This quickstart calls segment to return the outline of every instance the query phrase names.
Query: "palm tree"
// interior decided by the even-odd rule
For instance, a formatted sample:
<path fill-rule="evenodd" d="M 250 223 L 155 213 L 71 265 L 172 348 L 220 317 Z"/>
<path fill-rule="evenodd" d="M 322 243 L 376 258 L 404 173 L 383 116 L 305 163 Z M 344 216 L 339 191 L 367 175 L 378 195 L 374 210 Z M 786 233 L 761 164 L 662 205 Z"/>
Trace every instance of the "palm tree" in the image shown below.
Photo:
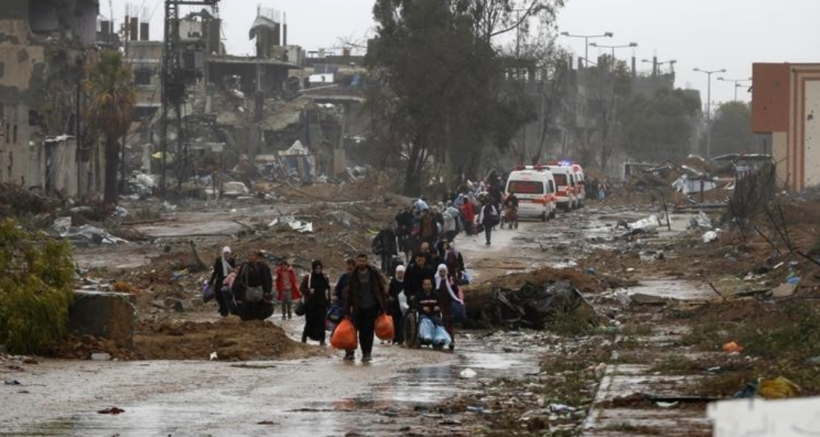
<path fill-rule="evenodd" d="M 84 86 L 92 98 L 85 115 L 90 126 L 98 132 L 102 132 L 105 137 L 105 179 L 104 202 L 108 204 L 116 203 L 118 195 L 117 175 L 119 166 L 120 153 L 118 139 L 124 137 L 128 132 L 130 127 L 132 110 L 135 105 L 136 97 L 131 78 L 131 70 L 124 66 L 122 54 L 114 50 L 107 50 L 102 53 L 98 61 L 89 71 Z"/>

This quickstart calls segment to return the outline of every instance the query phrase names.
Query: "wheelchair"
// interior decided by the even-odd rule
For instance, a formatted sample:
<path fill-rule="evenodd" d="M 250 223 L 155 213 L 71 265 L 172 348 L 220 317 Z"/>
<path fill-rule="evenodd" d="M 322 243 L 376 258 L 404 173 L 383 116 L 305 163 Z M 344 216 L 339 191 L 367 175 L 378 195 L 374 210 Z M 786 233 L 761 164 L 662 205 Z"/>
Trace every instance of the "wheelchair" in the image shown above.
<path fill-rule="evenodd" d="M 406 311 L 403 317 L 403 323 L 404 343 L 407 348 L 415 349 L 419 349 L 423 346 L 429 346 L 434 350 L 440 351 L 445 349 L 445 345 L 441 344 L 434 344 L 431 342 L 422 342 L 419 336 L 419 326 L 421 319 L 421 313 L 416 309 L 412 307 Z"/>

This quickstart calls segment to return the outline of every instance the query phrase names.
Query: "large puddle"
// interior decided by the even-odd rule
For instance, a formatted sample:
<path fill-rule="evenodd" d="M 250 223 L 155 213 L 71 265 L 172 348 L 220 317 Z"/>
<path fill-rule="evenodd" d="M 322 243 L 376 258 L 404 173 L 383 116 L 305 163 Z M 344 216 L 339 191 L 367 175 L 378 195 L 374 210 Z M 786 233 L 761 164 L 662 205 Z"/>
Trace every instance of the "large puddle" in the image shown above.
<path fill-rule="evenodd" d="M 443 354 L 450 360 L 441 363 L 397 369 L 387 348 L 377 346 L 374 362 L 369 365 L 341 362 L 337 357 L 288 362 L 253 362 L 244 367 L 228 363 L 182 363 L 168 362 L 120 363 L 113 368 L 114 373 L 133 384 L 138 377 L 147 386 L 154 383 L 149 368 L 168 374 L 186 373 L 178 390 L 160 390 L 155 394 L 148 392 L 137 396 L 143 400 L 118 404 L 114 395 L 112 399 L 101 399 L 100 405 L 116 406 L 126 411 L 119 415 L 98 414 L 95 409 L 72 413 L 38 425 L 12 426 L 0 431 L 1 436 L 214 436 L 250 436 L 283 435 L 298 437 L 341 436 L 351 432 L 385 435 L 404 435 L 395 424 L 395 416 L 407 411 L 417 411 L 425 415 L 428 408 L 457 394 L 469 392 L 484 380 L 502 377 L 514 378 L 538 372 L 536 355 L 538 350 L 527 332 L 495 333 L 470 332 L 459 334 L 458 348 L 454 356 L 443 352 L 399 350 L 403 354 Z M 475 379 L 462 379 L 458 375 L 467 367 L 478 373 Z M 219 372 L 225 372 L 224 386 L 220 387 Z M 202 382 L 195 383 L 197 373 L 202 372 Z M 384 371 L 394 372 L 390 377 L 378 374 Z"/>

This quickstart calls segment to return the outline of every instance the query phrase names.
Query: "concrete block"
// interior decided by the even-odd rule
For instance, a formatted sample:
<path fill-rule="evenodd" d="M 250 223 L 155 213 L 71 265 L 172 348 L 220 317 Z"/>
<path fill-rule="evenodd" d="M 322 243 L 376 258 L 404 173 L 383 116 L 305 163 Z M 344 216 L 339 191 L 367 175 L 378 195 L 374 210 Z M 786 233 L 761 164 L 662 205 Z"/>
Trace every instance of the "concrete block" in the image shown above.
<path fill-rule="evenodd" d="M 132 345 L 136 299 L 133 294 L 125 293 L 87 291 L 79 290 L 75 292 L 74 300 L 69 310 L 69 332 L 78 335 L 89 335 L 113 340 L 119 347 L 128 347 Z"/>

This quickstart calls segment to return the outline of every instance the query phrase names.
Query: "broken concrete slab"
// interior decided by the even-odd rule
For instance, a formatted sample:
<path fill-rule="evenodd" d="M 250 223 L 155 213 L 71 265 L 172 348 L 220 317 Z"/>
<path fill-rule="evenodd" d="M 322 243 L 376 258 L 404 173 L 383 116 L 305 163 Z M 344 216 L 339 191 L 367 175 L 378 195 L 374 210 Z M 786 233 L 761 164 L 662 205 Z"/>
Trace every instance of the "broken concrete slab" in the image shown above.
<path fill-rule="evenodd" d="M 629 296 L 632 302 L 639 305 L 665 305 L 672 301 L 670 299 L 665 297 L 647 294 L 641 293 L 636 293 Z"/>
<path fill-rule="evenodd" d="M 76 335 L 88 335 L 112 340 L 119 346 L 130 346 L 132 342 L 136 299 L 133 294 L 125 293 L 88 291 L 78 290 L 74 292 L 74 299 L 69 309 L 69 332 Z"/>

